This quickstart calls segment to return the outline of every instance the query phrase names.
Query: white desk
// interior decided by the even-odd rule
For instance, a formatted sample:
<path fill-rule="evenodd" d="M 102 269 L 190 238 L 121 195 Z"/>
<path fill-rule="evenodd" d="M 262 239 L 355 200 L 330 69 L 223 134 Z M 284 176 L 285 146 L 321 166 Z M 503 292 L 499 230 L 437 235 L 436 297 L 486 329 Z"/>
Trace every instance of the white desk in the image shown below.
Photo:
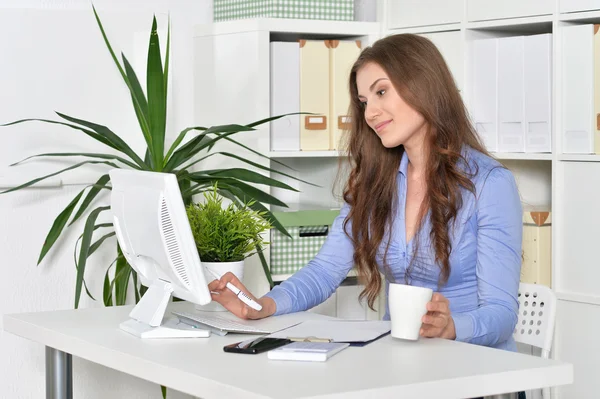
<path fill-rule="evenodd" d="M 567 363 L 440 339 L 423 339 L 416 342 L 406 342 L 387 336 L 364 347 L 350 347 L 324 363 L 275 361 L 267 359 L 266 354 L 248 355 L 225 353 L 221 348 L 226 344 L 236 342 L 248 337 L 230 334 L 224 337 L 213 335 L 209 338 L 158 340 L 141 340 L 118 329 L 118 324 L 127 319 L 131 306 L 87 309 L 8 315 L 4 315 L 4 330 L 47 346 L 47 390 L 54 389 L 51 397 L 72 398 L 71 355 L 79 357 L 204 399 L 219 398 L 384 398 L 466 398 L 573 383 L 573 367 Z M 60 366 L 58 380 L 63 382 L 60 387 L 52 386 L 58 379 L 54 365 Z"/>

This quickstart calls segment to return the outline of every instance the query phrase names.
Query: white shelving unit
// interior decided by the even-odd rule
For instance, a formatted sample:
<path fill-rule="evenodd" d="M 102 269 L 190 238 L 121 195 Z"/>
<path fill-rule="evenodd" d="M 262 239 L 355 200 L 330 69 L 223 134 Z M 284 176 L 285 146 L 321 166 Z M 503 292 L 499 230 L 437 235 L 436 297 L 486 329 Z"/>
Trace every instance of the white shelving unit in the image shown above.
<path fill-rule="evenodd" d="M 553 214 L 553 287 L 559 299 L 559 303 L 553 356 L 575 364 L 575 384 L 553 390 L 554 398 L 595 398 L 600 389 L 597 372 L 600 368 L 600 342 L 596 337 L 600 321 L 600 269 L 597 264 L 600 232 L 600 155 L 582 154 L 562 154 L 561 128 L 564 115 L 561 102 L 562 82 L 562 27 L 574 24 L 600 23 L 600 0 L 419 0 L 378 0 L 379 23 L 262 19 L 225 22 L 198 27 L 195 33 L 195 105 L 197 122 L 201 124 L 246 123 L 264 118 L 269 114 L 269 42 L 275 40 L 292 41 L 300 38 L 317 39 L 361 39 L 365 45 L 387 35 L 402 33 L 417 33 L 428 37 L 436 44 L 448 62 L 468 107 L 470 103 L 472 86 L 471 43 L 478 38 L 515 36 L 546 33 L 553 33 L 552 124 L 552 153 L 498 153 L 492 154 L 514 172 L 525 205 L 551 206 Z M 285 172 L 319 185 L 314 187 L 291 181 L 285 181 L 302 191 L 298 194 L 272 190 L 275 196 L 289 203 L 297 202 L 323 206 L 334 206 L 338 201 L 331 188 L 342 160 L 336 151 L 294 152 L 271 152 L 269 146 L 269 127 L 265 126 L 254 132 L 241 134 L 238 139 L 266 156 L 261 158 L 247 152 L 248 159 L 273 168 L 280 168 L 278 162 L 282 162 L 294 169 L 282 168 Z M 258 263 L 255 271 L 247 274 L 256 277 L 255 285 L 249 282 L 250 289 L 259 294 L 267 290 Z M 221 166 L 223 161 L 215 158 L 208 161 Z M 227 159 L 228 165 L 237 164 Z"/>
<path fill-rule="evenodd" d="M 523 202 L 535 205 L 551 205 L 553 216 L 553 287 L 559 299 L 553 357 L 574 363 L 576 376 L 574 384 L 553 390 L 553 398 L 596 398 L 600 388 L 597 372 L 600 368 L 600 357 L 596 356 L 600 348 L 595 332 L 600 326 L 600 285 L 596 283 L 600 278 L 598 239 L 600 232 L 600 155 L 588 154 L 563 154 L 561 134 L 564 112 L 561 102 L 562 84 L 562 27 L 577 24 L 600 23 L 600 0 L 533 0 L 529 1 L 511 0 L 463 0 L 459 5 L 463 12 L 461 20 L 449 25 L 443 17 L 418 26 L 397 25 L 398 17 L 390 14 L 384 24 L 384 35 L 399 33 L 418 33 L 433 39 L 454 31 L 453 41 L 445 41 L 443 47 L 436 43 L 447 60 L 454 74 L 468 106 L 470 99 L 472 69 L 470 57 L 470 44 L 475 38 L 500 37 L 547 33 L 553 33 L 552 125 L 552 154 L 500 153 L 492 154 L 513 171 L 517 179 Z M 410 15 L 426 13 L 429 7 L 447 7 L 447 0 L 419 2 L 408 0 L 386 0 L 388 14 L 412 7 Z M 457 65 L 449 60 L 447 54 L 462 54 L 462 63 Z"/>
<path fill-rule="evenodd" d="M 371 44 L 381 36 L 381 23 L 279 19 L 252 19 L 216 23 L 196 27 L 194 41 L 195 67 L 195 117 L 198 124 L 206 125 L 248 123 L 266 118 L 270 115 L 270 41 L 296 41 L 300 39 L 360 39 L 365 46 Z M 302 204 L 331 208 L 339 206 L 340 200 L 332 194 L 331 183 L 335 178 L 341 158 L 338 151 L 292 151 L 276 152 L 270 150 L 269 129 L 268 123 L 251 132 L 240 134 L 234 138 L 265 156 L 261 157 L 232 145 L 220 145 L 218 150 L 231 151 L 261 165 L 272 168 L 314 184 L 310 185 L 276 174 L 272 176 L 301 191 L 296 193 L 278 189 L 271 189 L 271 194 L 289 205 Z M 356 312 L 356 304 L 351 301 L 357 287 L 340 287 L 336 295 L 326 303 L 318 307 L 317 311 L 350 317 L 379 318 L 379 313 L 360 308 Z M 247 261 L 245 282 L 254 293 L 261 295 L 269 290 L 258 259 L 251 258 Z M 203 165 L 207 168 L 229 166 L 249 167 L 246 163 L 235 162 L 230 159 L 212 157 Z M 290 276 L 274 276 L 274 281 L 282 281 Z"/>

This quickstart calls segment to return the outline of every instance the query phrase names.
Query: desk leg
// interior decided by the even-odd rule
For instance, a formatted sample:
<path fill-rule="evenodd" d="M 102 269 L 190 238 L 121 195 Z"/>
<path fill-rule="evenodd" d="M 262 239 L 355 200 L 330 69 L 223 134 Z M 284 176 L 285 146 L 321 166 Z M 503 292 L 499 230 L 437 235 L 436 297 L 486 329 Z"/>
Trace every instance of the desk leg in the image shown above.
<path fill-rule="evenodd" d="M 47 346 L 45 350 L 46 368 L 46 399 L 73 399 L 72 373 L 72 356 L 66 353 Z"/>

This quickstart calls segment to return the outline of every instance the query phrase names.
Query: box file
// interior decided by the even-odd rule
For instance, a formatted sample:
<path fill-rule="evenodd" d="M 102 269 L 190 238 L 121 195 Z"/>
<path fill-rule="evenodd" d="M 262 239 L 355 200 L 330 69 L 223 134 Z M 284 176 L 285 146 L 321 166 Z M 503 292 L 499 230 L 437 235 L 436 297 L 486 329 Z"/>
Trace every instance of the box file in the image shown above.
<path fill-rule="evenodd" d="M 524 62 L 524 40 L 523 36 L 498 38 L 498 82 L 498 152 L 525 152 L 524 107 L 523 97 L 524 91 L 524 78 L 523 74 Z"/>
<path fill-rule="evenodd" d="M 482 140 L 488 151 L 494 152 L 498 151 L 498 132 L 497 128 L 498 120 L 497 106 L 498 88 L 497 74 L 498 68 L 498 39 L 494 38 L 475 40 L 473 43 L 473 80 L 474 84 L 473 93 L 473 120 L 475 128 Z"/>
<path fill-rule="evenodd" d="M 525 152 L 530 153 L 539 152 L 537 153 L 551 152 L 552 114 L 551 110 L 552 48 L 552 34 L 543 34 L 524 37 L 524 108 L 525 130 Z"/>
<path fill-rule="evenodd" d="M 330 104 L 329 95 L 329 41 L 300 40 L 300 111 L 315 115 L 301 115 L 300 147 L 302 151 L 325 150 L 330 150 L 329 125 Z"/>
<path fill-rule="evenodd" d="M 311 261 L 321 248 L 327 237 L 331 225 L 339 214 L 339 210 L 303 210 L 284 212 L 274 211 L 273 215 L 286 229 L 292 238 L 287 236 L 275 229 L 271 229 L 271 259 L 270 266 L 272 274 L 290 274 L 295 272 Z"/>
<path fill-rule="evenodd" d="M 523 240 L 522 244 L 523 252 L 523 261 L 521 271 L 521 282 L 528 283 L 545 285 L 551 288 L 551 244 L 552 240 L 551 227 L 551 211 L 524 211 L 523 216 Z"/>
<path fill-rule="evenodd" d="M 563 93 L 562 97 L 563 119 L 563 125 L 561 130 L 563 139 L 563 153 L 577 153 L 590 154 L 594 152 L 594 86 L 594 25 L 577 25 L 575 26 L 567 26 L 562 29 L 563 35 L 562 39 L 563 47 Z"/>
<path fill-rule="evenodd" d="M 331 40 L 329 49 L 330 75 L 330 148 L 336 150 L 340 148 L 340 141 L 344 132 L 350 130 L 351 124 L 349 112 L 350 102 L 349 89 L 348 85 L 350 72 L 352 66 L 360 54 L 361 45 L 361 41 L 347 41 Z"/>
<path fill-rule="evenodd" d="M 300 48 L 298 42 L 272 42 L 270 64 L 271 68 L 270 91 L 270 112 L 272 116 L 298 112 L 300 108 Z M 271 151 L 300 151 L 300 115 L 291 115 L 280 119 L 270 122 L 271 129 L 270 134 Z"/>

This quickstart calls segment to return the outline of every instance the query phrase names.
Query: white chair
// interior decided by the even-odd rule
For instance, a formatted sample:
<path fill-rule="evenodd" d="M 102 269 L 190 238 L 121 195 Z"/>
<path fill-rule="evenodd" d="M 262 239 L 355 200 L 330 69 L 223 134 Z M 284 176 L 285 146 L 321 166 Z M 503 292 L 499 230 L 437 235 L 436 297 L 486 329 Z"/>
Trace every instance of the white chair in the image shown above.
<path fill-rule="evenodd" d="M 556 309 L 557 301 L 555 293 L 548 287 L 542 285 L 521 283 L 519 287 L 519 292 L 518 296 L 519 304 L 519 312 L 518 321 L 514 333 L 514 337 L 515 341 L 533 346 L 541 349 L 541 357 L 548 359 L 552 345 L 556 313 Z M 544 399 L 550 399 L 550 389 L 545 387 L 542 391 Z"/>

